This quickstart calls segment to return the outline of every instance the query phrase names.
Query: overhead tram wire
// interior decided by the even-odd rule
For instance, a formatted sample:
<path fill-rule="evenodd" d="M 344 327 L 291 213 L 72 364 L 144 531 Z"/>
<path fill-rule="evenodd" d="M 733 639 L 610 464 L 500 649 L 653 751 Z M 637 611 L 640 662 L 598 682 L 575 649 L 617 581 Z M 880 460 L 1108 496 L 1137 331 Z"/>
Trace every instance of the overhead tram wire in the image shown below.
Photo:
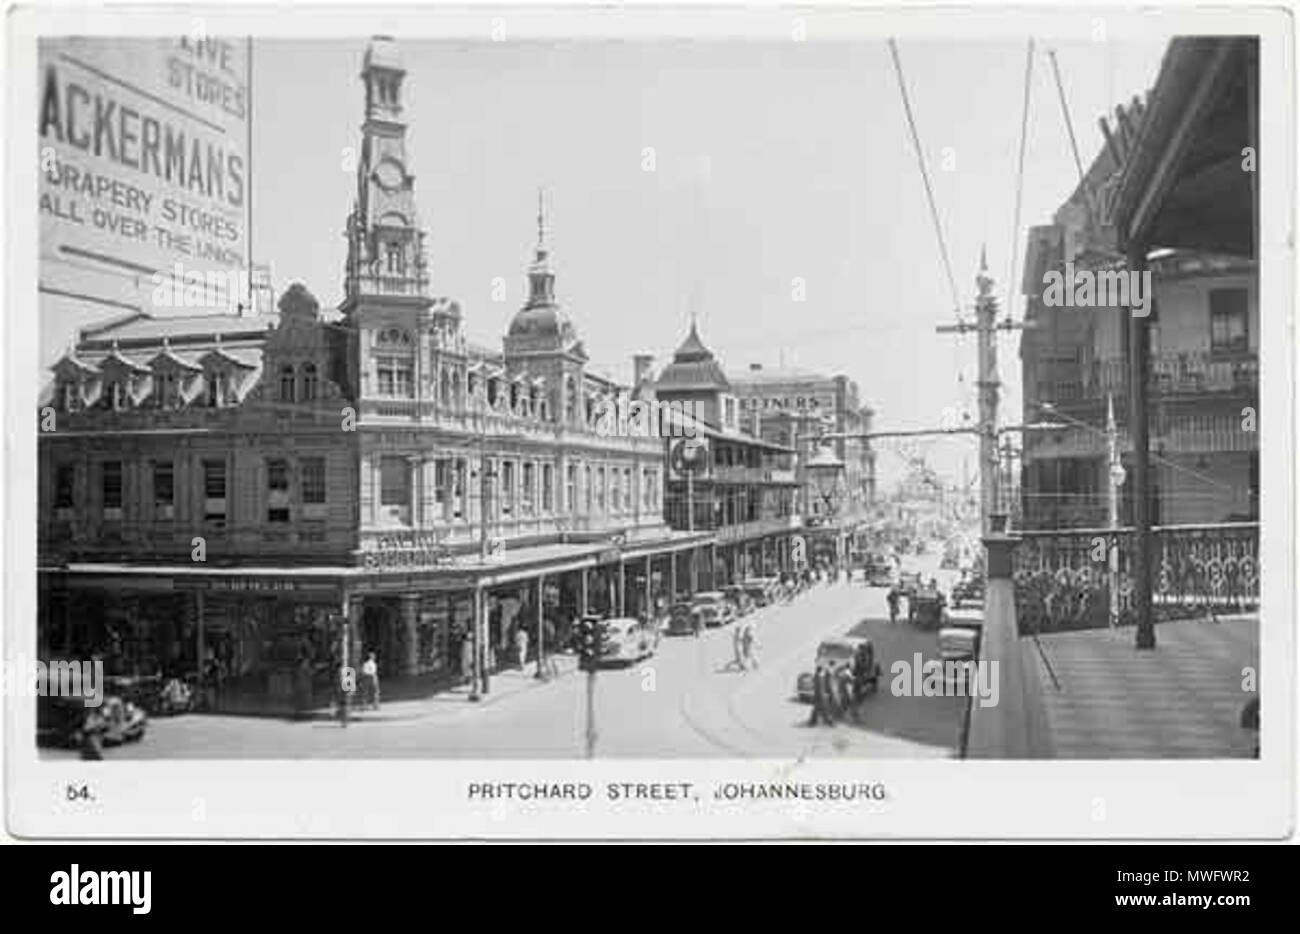
<path fill-rule="evenodd" d="M 1034 42 L 1031 36 L 1028 42 L 1024 84 L 1024 93 L 1015 194 L 1015 203 L 1013 223 L 1013 232 L 1007 288 L 1006 314 L 1009 320 L 1012 312 L 1012 303 L 1015 292 L 1015 276 L 1017 260 L 1025 159 L 1027 144 L 1027 127 L 1030 107 L 1034 50 Z"/>
<path fill-rule="evenodd" d="M 935 228 L 943 264 L 952 295 L 954 312 L 959 318 L 961 313 L 961 304 L 946 244 L 928 171 L 926 167 L 916 124 L 908 96 L 900 58 L 895 40 L 891 38 L 888 42 L 897 75 L 901 97 L 913 142 L 919 169 L 923 180 L 931 215 Z"/>
<path fill-rule="evenodd" d="M 1055 81 L 1062 112 L 1079 178 L 1080 184 L 1084 183 L 1085 173 L 1072 123 L 1056 56 L 1055 50 L 1049 50 L 1048 54 L 1052 64 Z"/>

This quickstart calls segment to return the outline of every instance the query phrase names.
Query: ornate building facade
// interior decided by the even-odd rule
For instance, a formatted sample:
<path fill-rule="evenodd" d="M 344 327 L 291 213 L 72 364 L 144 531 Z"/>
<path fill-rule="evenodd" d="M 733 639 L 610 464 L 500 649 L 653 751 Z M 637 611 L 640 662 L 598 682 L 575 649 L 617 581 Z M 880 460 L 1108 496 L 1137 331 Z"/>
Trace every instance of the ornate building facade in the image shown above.
<path fill-rule="evenodd" d="M 601 402 L 627 390 L 591 372 L 579 333 L 559 303 L 541 215 L 527 298 L 497 350 L 476 345 L 462 333 L 464 311 L 457 302 L 433 296 L 402 122 L 403 68 L 391 41 L 376 39 L 364 57 L 365 118 L 341 304 L 328 314 L 302 284 L 285 290 L 275 315 L 160 317 L 140 313 L 87 331 L 56 365 L 40 438 L 40 642 L 48 653 L 104 652 L 130 670 L 220 671 L 227 703 L 278 706 L 288 703 L 293 671 L 311 665 L 317 690 L 326 690 L 339 663 L 375 651 L 383 674 L 456 678 L 490 669 L 521 626 L 537 641 L 559 637 L 578 613 L 650 614 L 678 588 L 678 572 L 709 536 L 671 531 L 662 520 L 665 484 L 662 440 L 597 431 L 594 416 Z"/>

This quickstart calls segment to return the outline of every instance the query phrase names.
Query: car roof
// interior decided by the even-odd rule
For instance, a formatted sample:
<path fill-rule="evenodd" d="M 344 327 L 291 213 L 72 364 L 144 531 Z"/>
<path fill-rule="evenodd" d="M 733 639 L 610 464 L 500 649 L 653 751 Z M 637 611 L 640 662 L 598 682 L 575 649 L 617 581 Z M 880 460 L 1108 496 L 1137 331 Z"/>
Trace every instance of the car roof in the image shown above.
<path fill-rule="evenodd" d="M 823 640 L 819 645 L 819 651 L 823 648 L 829 647 L 855 649 L 870 642 L 870 640 L 865 638 L 847 636 Z"/>
<path fill-rule="evenodd" d="M 707 599 L 718 599 L 724 597 L 724 594 L 720 591 L 705 591 L 694 594 L 694 600 Z"/>

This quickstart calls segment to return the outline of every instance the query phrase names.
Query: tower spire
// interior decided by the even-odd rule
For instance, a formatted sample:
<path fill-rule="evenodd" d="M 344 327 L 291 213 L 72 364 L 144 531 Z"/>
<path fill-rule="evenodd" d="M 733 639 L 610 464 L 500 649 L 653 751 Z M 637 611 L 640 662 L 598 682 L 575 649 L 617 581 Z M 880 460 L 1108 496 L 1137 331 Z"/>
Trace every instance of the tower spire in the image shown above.
<path fill-rule="evenodd" d="M 543 189 L 539 186 L 538 194 L 537 232 L 538 236 L 534 262 L 529 269 L 529 297 L 525 307 L 530 308 L 555 305 L 554 288 L 554 274 L 549 261 L 549 254 L 545 242 L 545 221 Z"/>

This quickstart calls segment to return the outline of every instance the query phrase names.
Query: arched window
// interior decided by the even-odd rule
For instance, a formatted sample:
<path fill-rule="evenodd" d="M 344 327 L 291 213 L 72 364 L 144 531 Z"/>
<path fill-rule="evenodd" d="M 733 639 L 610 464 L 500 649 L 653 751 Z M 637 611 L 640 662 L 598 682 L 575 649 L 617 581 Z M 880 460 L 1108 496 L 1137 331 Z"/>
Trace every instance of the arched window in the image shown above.
<path fill-rule="evenodd" d="M 386 250 L 387 273 L 391 275 L 402 275 L 404 271 L 404 265 L 401 245 L 398 243 L 388 243 Z"/>
<path fill-rule="evenodd" d="M 441 371 L 440 388 L 438 401 L 444 405 L 448 405 L 452 403 L 451 392 L 451 384 L 450 373 L 446 368 Z"/>
<path fill-rule="evenodd" d="M 495 407 L 498 399 L 498 379 L 492 378 L 487 381 L 487 400 L 490 407 Z"/>
<path fill-rule="evenodd" d="M 293 365 L 285 364 L 280 368 L 279 389 L 280 401 L 287 402 L 295 402 L 295 373 Z"/>
<path fill-rule="evenodd" d="M 576 421 L 576 416 L 578 399 L 573 379 L 570 376 L 565 383 L 565 417 L 567 421 L 571 423 Z"/>
<path fill-rule="evenodd" d="M 302 401 L 312 401 L 316 399 L 318 388 L 318 381 L 317 368 L 315 364 L 308 362 L 303 365 L 302 370 Z"/>
<path fill-rule="evenodd" d="M 509 396 L 511 413 L 517 413 L 519 410 L 519 400 L 520 398 L 519 387 L 517 383 L 512 382 L 510 387 Z"/>

